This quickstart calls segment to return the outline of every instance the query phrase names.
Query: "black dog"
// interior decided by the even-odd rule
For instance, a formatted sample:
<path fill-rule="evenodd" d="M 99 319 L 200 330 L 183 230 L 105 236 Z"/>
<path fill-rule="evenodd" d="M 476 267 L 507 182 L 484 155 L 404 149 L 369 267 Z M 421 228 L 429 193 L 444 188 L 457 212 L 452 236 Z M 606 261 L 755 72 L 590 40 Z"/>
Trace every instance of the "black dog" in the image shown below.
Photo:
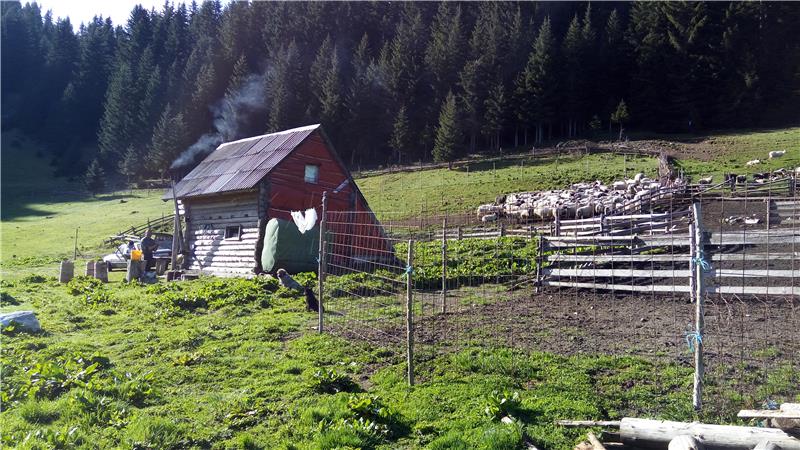
<path fill-rule="evenodd" d="M 313 292 L 310 288 L 306 287 L 304 291 L 306 299 L 306 304 L 307 310 L 312 311 L 319 312 L 319 305 L 318 301 Z"/>

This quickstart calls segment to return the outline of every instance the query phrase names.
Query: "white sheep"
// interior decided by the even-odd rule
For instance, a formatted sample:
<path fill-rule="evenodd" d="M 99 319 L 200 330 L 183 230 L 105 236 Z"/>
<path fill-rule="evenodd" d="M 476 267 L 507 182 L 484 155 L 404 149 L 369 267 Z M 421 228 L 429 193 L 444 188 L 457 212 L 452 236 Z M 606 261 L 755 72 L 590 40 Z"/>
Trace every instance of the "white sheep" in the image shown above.
<path fill-rule="evenodd" d="M 769 159 L 772 159 L 782 157 L 787 152 L 785 151 L 770 151 L 769 154 Z"/>
<path fill-rule="evenodd" d="M 488 214 L 481 217 L 481 222 L 485 223 L 489 222 L 493 222 L 497 220 L 499 216 L 495 213 L 492 214 Z"/>
<path fill-rule="evenodd" d="M 746 164 L 746 166 L 753 166 L 757 165 L 761 163 L 761 161 L 757 159 L 749 161 Z"/>
<path fill-rule="evenodd" d="M 699 184 L 711 184 L 713 177 L 714 176 L 707 176 L 709 177 L 700 178 L 698 181 Z"/>

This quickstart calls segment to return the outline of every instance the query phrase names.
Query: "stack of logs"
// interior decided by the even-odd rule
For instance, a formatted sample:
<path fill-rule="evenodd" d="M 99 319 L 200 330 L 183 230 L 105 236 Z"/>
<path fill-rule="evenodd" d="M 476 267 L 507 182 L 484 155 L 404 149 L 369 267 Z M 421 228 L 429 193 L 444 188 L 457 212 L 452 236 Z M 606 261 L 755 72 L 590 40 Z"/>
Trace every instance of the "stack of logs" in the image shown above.
<path fill-rule="evenodd" d="M 610 438 L 603 444 L 594 433 L 589 432 L 586 441 L 576 446 L 575 450 L 604 450 L 609 447 L 622 448 L 642 448 L 676 450 L 800 450 L 800 403 L 783 403 L 778 410 L 741 410 L 737 416 L 742 419 L 765 420 L 764 427 L 734 426 L 666 421 L 632 418 L 624 418 L 620 421 L 557 421 L 560 426 L 585 426 L 618 428 L 617 432 L 603 433 Z"/>

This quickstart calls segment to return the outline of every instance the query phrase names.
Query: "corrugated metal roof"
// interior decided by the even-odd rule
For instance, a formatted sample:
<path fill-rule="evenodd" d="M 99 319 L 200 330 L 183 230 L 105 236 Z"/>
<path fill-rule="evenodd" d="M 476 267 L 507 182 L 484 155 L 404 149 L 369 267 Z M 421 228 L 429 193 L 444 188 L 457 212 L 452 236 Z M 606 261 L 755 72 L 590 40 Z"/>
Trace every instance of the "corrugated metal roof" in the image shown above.
<path fill-rule="evenodd" d="M 221 144 L 175 186 L 175 193 L 178 198 L 182 198 L 226 192 L 251 189 L 310 135 L 319 128 L 318 124 L 293 129 Z M 172 191 L 168 190 L 164 197 L 165 199 L 172 198 Z"/>

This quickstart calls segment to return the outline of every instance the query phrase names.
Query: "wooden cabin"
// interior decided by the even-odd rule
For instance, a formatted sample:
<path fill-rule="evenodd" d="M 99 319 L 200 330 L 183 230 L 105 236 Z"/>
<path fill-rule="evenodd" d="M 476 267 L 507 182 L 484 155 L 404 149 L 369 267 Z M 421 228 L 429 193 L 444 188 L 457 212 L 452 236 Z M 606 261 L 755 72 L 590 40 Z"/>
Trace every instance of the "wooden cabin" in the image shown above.
<path fill-rule="evenodd" d="M 223 143 L 174 186 L 175 196 L 178 200 L 185 225 L 184 246 L 186 257 L 183 268 L 220 276 L 245 276 L 264 272 L 261 263 L 265 229 L 271 218 L 293 221 L 289 212 L 314 208 L 321 219 L 322 192 L 327 192 L 328 217 L 333 219 L 327 229 L 332 237 L 327 248 L 339 265 L 346 265 L 361 261 L 374 261 L 391 253 L 391 247 L 383 237 L 383 230 L 341 159 L 336 152 L 319 124 Z M 164 200 L 173 198 L 171 189 L 165 194 Z"/>

